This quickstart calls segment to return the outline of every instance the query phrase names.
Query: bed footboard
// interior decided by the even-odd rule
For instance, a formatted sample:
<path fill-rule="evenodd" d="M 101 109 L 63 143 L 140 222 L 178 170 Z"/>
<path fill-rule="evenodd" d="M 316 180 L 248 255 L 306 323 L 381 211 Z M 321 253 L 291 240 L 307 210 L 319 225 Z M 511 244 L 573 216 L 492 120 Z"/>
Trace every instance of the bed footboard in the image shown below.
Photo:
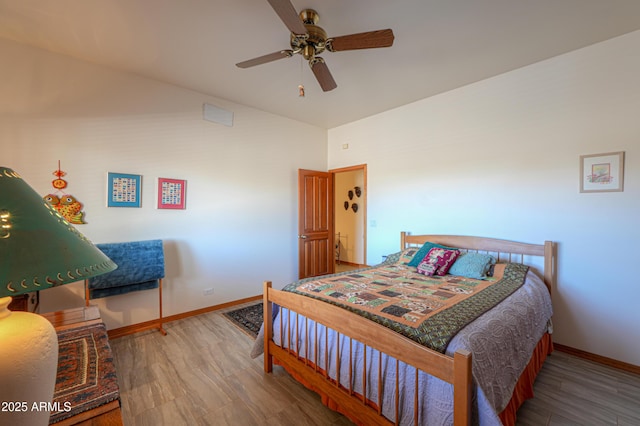
<path fill-rule="evenodd" d="M 451 357 L 426 348 L 383 326 L 333 305 L 307 297 L 273 289 L 270 281 L 265 281 L 263 294 L 264 314 L 264 371 L 268 373 L 272 371 L 274 359 L 331 399 L 346 411 L 350 417 L 364 424 L 392 424 L 400 420 L 388 420 L 382 413 L 383 399 L 394 398 L 395 419 L 400 419 L 400 387 L 398 369 L 399 361 L 415 368 L 413 412 L 413 421 L 415 425 L 421 424 L 419 395 L 425 391 L 418 388 L 420 372 L 428 374 L 453 385 L 454 426 L 470 425 L 471 417 L 472 383 L 471 353 L 462 349 Z M 298 314 L 306 321 L 315 321 L 316 332 L 314 337 L 305 336 L 304 341 L 293 344 L 291 328 L 285 333 L 281 323 L 279 327 L 279 342 L 288 341 L 288 345 L 278 345 L 274 340 L 273 303 L 295 316 L 295 327 L 298 328 Z M 368 348 L 383 353 L 395 359 L 396 374 L 391 375 L 395 380 L 389 393 L 389 385 L 384 383 L 382 355 L 378 355 L 377 371 L 354 371 L 358 368 L 367 369 L 367 361 L 357 367 L 351 356 L 352 341 L 364 345 L 365 360 Z M 347 339 L 349 353 L 342 359 L 338 350 L 333 354 L 326 352 L 318 357 L 317 348 L 322 346 L 318 341 L 317 324 L 336 331 L 337 339 Z M 328 372 L 327 361 L 330 357 L 340 373 L 340 363 L 347 363 L 349 378 L 344 384 L 339 373 L 332 377 Z M 368 386 L 376 386 L 377 401 L 366 398 Z M 352 375 L 362 378 L 362 383 L 358 383 L 362 393 L 354 391 Z M 310 356 L 301 356 L 316 351 L 314 360 L 324 359 L 325 365 L 319 365 L 309 360 Z M 371 385 L 366 378 L 373 373 L 378 376 L 377 385 Z M 310 343 L 310 338 L 317 341 Z"/>

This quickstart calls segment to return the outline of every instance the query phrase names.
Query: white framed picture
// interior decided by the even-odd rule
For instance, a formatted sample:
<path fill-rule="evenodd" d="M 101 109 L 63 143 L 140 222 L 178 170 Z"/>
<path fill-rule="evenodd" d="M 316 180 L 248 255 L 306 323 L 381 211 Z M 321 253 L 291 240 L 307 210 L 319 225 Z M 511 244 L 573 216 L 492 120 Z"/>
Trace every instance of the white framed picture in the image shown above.
<path fill-rule="evenodd" d="M 624 168 L 624 151 L 600 154 L 584 155 L 580 156 L 580 192 L 584 193 L 591 192 L 619 192 L 623 191 Z"/>

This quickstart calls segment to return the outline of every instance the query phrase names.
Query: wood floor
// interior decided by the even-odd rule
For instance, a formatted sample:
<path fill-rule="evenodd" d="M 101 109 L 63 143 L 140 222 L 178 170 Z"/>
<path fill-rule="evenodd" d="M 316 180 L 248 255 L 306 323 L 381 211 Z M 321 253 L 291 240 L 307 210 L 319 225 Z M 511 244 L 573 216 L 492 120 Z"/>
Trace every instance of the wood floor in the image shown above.
<path fill-rule="evenodd" d="M 254 341 L 224 318 L 219 311 L 165 324 L 168 336 L 163 336 L 157 331 L 144 332 L 111 340 L 121 393 L 123 418 L 126 426 L 195 425 L 351 425 L 347 419 L 323 406 L 317 396 L 293 380 L 278 366 L 272 375 L 265 375 L 262 370 L 262 357 L 251 359 L 248 354 Z M 526 402 L 519 412 L 517 425 L 640 425 L 640 376 L 620 371 L 556 351 L 547 360 L 536 382 L 534 399 Z"/>

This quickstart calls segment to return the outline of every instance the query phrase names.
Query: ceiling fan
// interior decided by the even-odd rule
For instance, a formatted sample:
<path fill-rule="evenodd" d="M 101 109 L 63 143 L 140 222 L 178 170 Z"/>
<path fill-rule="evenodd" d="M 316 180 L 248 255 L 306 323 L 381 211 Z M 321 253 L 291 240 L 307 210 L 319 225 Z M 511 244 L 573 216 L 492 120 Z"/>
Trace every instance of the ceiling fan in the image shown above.
<path fill-rule="evenodd" d="M 394 37 L 392 29 L 386 29 L 328 38 L 326 32 L 320 27 L 316 25 L 320 19 L 316 10 L 308 9 L 303 10 L 298 14 L 289 0 L 267 0 L 291 33 L 290 42 L 290 49 L 282 50 L 241 62 L 235 65 L 240 68 L 248 68 L 281 59 L 291 57 L 295 54 L 300 54 L 307 60 L 312 71 L 323 91 L 329 91 L 335 89 L 337 85 L 330 72 L 323 58 L 317 55 L 325 51 L 334 52 L 350 50 L 389 47 L 393 45 Z"/>

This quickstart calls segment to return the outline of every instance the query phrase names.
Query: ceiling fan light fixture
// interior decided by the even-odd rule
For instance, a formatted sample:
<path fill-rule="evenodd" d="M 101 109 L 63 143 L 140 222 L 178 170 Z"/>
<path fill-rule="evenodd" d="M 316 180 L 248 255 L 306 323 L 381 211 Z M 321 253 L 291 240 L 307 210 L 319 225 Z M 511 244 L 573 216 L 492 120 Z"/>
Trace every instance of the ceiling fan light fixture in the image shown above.
<path fill-rule="evenodd" d="M 316 25 L 319 21 L 319 16 L 318 14 L 315 10 L 311 9 L 303 9 L 299 14 L 301 20 L 302 20 L 303 24 L 312 25 Z"/>
<path fill-rule="evenodd" d="M 240 68 L 247 68 L 299 54 L 306 59 L 323 91 L 329 91 L 335 89 L 337 85 L 323 59 L 317 56 L 325 51 L 336 52 L 350 50 L 389 47 L 393 45 L 394 37 L 392 29 L 379 30 L 328 38 L 324 29 L 316 25 L 319 21 L 319 14 L 314 9 L 304 9 L 298 15 L 290 0 L 267 0 L 290 32 L 290 44 L 291 50 L 284 50 L 265 55 L 235 64 Z M 299 87 L 299 96 L 304 97 L 304 88 L 302 83 Z"/>
<path fill-rule="evenodd" d="M 316 51 L 314 47 L 311 45 L 306 45 L 302 50 L 302 54 L 305 59 L 308 60 L 312 59 L 315 55 Z"/>

